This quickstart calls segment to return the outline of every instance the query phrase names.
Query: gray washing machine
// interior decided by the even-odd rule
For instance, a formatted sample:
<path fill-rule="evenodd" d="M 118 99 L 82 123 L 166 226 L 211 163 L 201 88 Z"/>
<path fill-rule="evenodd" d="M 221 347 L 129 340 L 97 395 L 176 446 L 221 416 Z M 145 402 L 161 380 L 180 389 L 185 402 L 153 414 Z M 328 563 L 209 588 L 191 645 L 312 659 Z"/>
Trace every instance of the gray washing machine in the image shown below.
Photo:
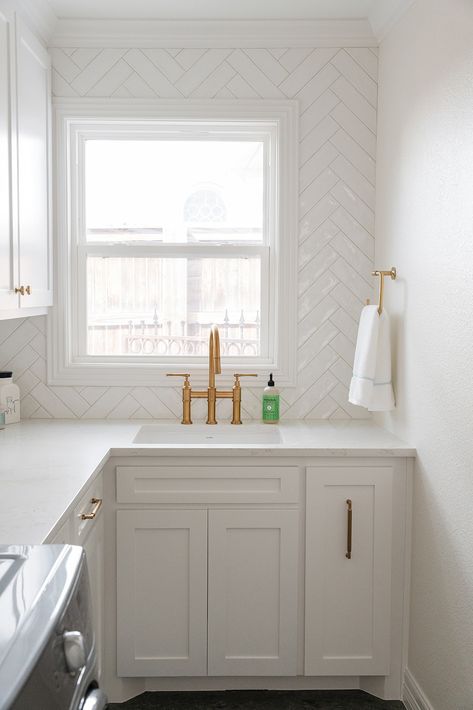
<path fill-rule="evenodd" d="M 98 683 L 94 637 L 91 615 L 89 584 L 85 554 L 81 547 L 66 545 L 11 546 L 0 546 L 0 710 L 102 710 L 107 707 L 107 698 Z"/>

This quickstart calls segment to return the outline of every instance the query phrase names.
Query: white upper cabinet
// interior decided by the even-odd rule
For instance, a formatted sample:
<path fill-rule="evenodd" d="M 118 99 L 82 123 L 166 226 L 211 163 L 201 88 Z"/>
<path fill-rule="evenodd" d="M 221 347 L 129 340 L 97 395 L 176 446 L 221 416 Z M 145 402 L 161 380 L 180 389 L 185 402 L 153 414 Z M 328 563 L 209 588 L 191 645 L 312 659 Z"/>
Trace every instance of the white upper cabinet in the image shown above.
<path fill-rule="evenodd" d="M 51 97 L 50 80 L 51 70 L 49 54 L 25 25 L 17 19 L 16 34 L 17 69 L 18 183 L 19 208 L 18 213 L 19 263 L 19 284 L 25 288 L 25 296 L 20 297 L 20 307 L 40 307 L 52 305 L 50 217 L 50 147 Z"/>
<path fill-rule="evenodd" d="M 51 202 L 51 64 L 47 50 L 14 12 L 10 3 L 0 0 L 0 319 L 43 313 L 52 302 Z"/>
<path fill-rule="evenodd" d="M 14 16 L 0 0 L 0 311 L 6 309 L 15 309 L 18 305 L 18 297 L 14 291 L 17 274 L 15 267 L 16 257 L 14 233 L 16 233 L 16 227 L 14 223 L 13 194 L 14 177 L 13 170 L 14 162 L 12 152 L 15 147 L 13 138 L 14 110 L 11 88 L 14 82 Z"/>

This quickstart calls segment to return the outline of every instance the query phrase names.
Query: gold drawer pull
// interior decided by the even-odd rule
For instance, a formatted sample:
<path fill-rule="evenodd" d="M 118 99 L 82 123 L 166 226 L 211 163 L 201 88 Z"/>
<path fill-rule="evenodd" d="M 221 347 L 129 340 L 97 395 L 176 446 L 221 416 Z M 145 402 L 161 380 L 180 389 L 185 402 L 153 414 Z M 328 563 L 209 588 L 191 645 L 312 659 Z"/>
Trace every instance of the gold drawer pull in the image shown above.
<path fill-rule="evenodd" d="M 99 499 L 95 497 L 91 499 L 91 504 L 94 505 L 94 506 L 93 510 L 89 513 L 83 513 L 80 515 L 80 519 L 83 520 L 91 520 L 95 518 L 99 510 L 102 505 L 102 499 Z"/>
<path fill-rule="evenodd" d="M 352 550 L 352 502 L 351 498 L 346 500 L 347 508 L 347 547 L 346 558 L 351 560 Z"/>

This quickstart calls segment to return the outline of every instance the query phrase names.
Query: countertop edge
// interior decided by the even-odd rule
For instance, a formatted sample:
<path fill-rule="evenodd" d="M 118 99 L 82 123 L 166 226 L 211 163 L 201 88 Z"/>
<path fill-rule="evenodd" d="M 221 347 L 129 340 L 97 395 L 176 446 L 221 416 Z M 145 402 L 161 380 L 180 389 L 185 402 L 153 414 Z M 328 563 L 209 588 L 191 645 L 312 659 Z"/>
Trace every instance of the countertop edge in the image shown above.
<path fill-rule="evenodd" d="M 327 457 L 357 457 L 416 458 L 416 449 L 411 447 L 388 448 L 364 447 L 355 448 L 339 447 L 318 448 L 306 447 L 292 447 L 281 445 L 269 448 L 261 445 L 232 446 L 227 444 L 201 445 L 172 446 L 151 444 L 147 445 L 140 444 L 124 447 L 110 447 L 109 456 L 121 456 L 136 457 L 157 455 L 166 456 L 198 456 L 213 457 L 225 455 L 248 457 L 270 456 Z"/>

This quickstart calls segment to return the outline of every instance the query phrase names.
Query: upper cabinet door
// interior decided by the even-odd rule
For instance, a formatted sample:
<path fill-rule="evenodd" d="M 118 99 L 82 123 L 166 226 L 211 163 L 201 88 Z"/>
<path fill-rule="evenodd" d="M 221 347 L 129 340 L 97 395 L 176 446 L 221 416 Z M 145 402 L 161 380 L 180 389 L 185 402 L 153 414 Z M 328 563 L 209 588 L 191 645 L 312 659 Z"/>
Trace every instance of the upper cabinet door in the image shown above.
<path fill-rule="evenodd" d="M 13 189 L 15 178 L 13 172 L 15 160 L 12 151 L 14 147 L 13 137 L 14 113 L 14 104 L 11 89 L 14 84 L 14 42 L 13 15 L 0 0 L 0 309 L 15 309 L 18 305 L 18 296 L 14 291 L 18 276 L 16 268 L 17 261 L 16 252 L 16 233 L 14 200 L 15 196 Z"/>
<path fill-rule="evenodd" d="M 24 24 L 17 18 L 16 33 L 17 73 L 17 112 L 18 174 L 19 284 L 25 288 L 25 294 L 19 298 L 21 308 L 52 306 L 51 239 L 50 209 L 51 193 L 50 179 L 51 117 L 51 95 L 50 86 L 51 66 L 48 52 Z"/>

